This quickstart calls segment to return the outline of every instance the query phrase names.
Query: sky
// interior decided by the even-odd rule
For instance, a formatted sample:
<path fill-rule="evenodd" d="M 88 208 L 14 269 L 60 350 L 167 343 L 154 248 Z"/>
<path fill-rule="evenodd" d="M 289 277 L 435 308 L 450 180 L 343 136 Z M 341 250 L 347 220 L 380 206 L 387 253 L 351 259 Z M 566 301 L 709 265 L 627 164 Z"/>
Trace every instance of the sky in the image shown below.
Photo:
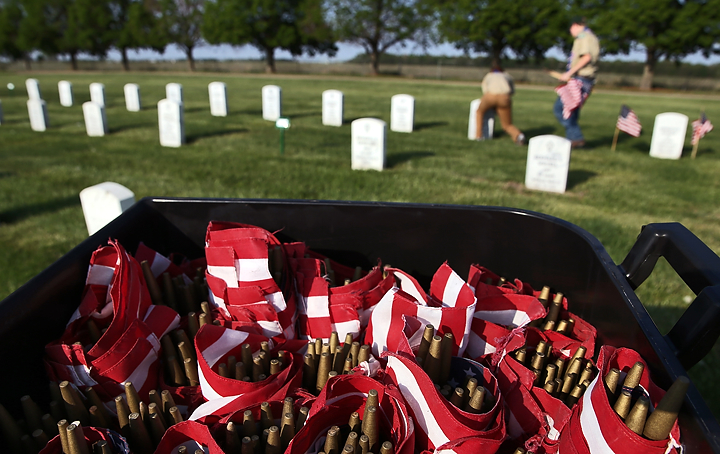
<path fill-rule="evenodd" d="M 193 53 L 196 60 L 209 59 L 226 60 L 259 59 L 263 58 L 263 54 L 250 45 L 240 47 L 225 45 L 212 46 L 204 45 L 195 49 Z M 338 43 L 339 52 L 333 58 L 323 55 L 312 57 L 304 55 L 297 58 L 298 61 L 324 63 L 337 63 L 351 59 L 364 50 L 361 46 L 342 43 Z M 185 60 L 185 53 L 174 45 L 169 45 L 164 54 L 148 50 L 130 51 L 128 56 L 132 60 Z M 463 54 L 450 44 L 428 47 L 427 54 L 437 56 L 458 56 Z M 720 63 L 720 55 L 713 56 L 707 59 L 699 53 L 687 56 L 683 61 L 688 63 L 713 65 Z M 389 53 L 400 54 L 426 54 L 420 46 L 409 45 L 403 48 L 392 48 Z M 644 53 L 636 51 L 628 55 L 612 56 L 605 57 L 608 60 L 644 61 Z M 546 56 L 561 59 L 567 58 L 559 49 L 551 49 Z M 291 53 L 284 51 L 276 51 L 276 59 L 292 59 Z M 111 60 L 120 60 L 120 54 L 116 51 L 111 51 L 107 58 Z"/>

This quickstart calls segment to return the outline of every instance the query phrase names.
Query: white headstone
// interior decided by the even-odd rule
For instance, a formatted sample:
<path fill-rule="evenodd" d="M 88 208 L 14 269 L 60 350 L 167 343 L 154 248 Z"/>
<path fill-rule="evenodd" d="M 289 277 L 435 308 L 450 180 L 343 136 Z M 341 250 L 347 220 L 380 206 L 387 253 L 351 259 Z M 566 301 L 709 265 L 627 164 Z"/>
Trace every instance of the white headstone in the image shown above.
<path fill-rule="evenodd" d="M 160 145 L 168 147 L 179 147 L 185 143 L 185 137 L 183 113 L 183 104 L 168 99 L 164 99 L 158 102 L 158 111 L 159 129 Z"/>
<path fill-rule="evenodd" d="M 171 100 L 177 102 L 181 104 L 184 102 L 183 97 L 183 88 L 181 84 L 175 83 L 167 83 L 166 86 L 166 99 Z"/>
<path fill-rule="evenodd" d="M 280 87 L 275 85 L 267 85 L 262 88 L 262 111 L 263 119 L 271 121 L 275 121 L 282 116 L 282 92 Z"/>
<path fill-rule="evenodd" d="M 106 105 L 105 94 L 105 88 L 104 84 L 100 83 L 91 83 L 89 87 L 90 93 L 90 100 L 95 103 L 99 105 L 104 107 Z"/>
<path fill-rule="evenodd" d="M 344 114 L 344 94 L 338 90 L 331 89 L 323 91 L 322 96 L 322 124 L 328 126 L 342 126 Z"/>
<path fill-rule="evenodd" d="M 481 101 L 480 99 L 476 99 L 471 102 L 470 107 L 468 130 L 468 139 L 473 140 L 477 139 L 477 124 L 476 120 L 477 116 L 477 111 L 480 105 Z M 482 124 L 483 130 L 483 137 L 487 139 L 493 139 L 495 117 L 496 113 L 495 109 L 491 109 L 486 112 L 484 120 Z"/>
<path fill-rule="evenodd" d="M 41 100 L 42 98 L 38 80 L 33 78 L 28 78 L 25 83 L 28 96 L 28 99 L 33 100 Z"/>
<path fill-rule="evenodd" d="M 58 82 L 58 89 L 60 101 L 60 104 L 65 107 L 69 107 L 73 106 L 74 101 L 72 87 L 72 83 L 68 81 L 62 80 Z"/>
<path fill-rule="evenodd" d="M 117 183 L 111 182 L 106 182 L 83 189 L 79 195 L 89 235 L 92 235 L 102 228 L 121 214 L 135 203 L 134 193 L 127 188 Z"/>
<path fill-rule="evenodd" d="M 541 135 L 530 139 L 528 147 L 528 154 L 526 167 L 525 186 L 530 189 L 560 193 L 565 193 L 571 153 L 571 142 L 565 138 L 553 135 Z"/>
<path fill-rule="evenodd" d="M 86 102 L 82 105 L 87 135 L 91 137 L 100 137 L 108 134 L 107 121 L 104 107 L 91 101 L 90 102 Z"/>
<path fill-rule="evenodd" d="M 136 84 L 132 83 L 124 84 L 124 92 L 126 107 L 127 110 L 133 112 L 137 112 L 141 110 L 140 87 Z"/>
<path fill-rule="evenodd" d="M 353 121 L 351 125 L 351 168 L 354 170 L 375 170 L 382 171 L 385 166 L 386 144 L 386 123 L 381 120 L 373 118 L 362 118 Z"/>
<path fill-rule="evenodd" d="M 224 117 L 228 115 L 227 89 L 225 83 L 221 82 L 211 82 L 208 86 L 211 116 L 217 116 Z"/>
<path fill-rule="evenodd" d="M 31 100 L 33 99 L 27 101 L 27 106 L 32 130 L 41 132 L 46 130 L 49 126 L 49 122 L 46 102 L 43 100 Z"/>
<path fill-rule="evenodd" d="M 650 157 L 666 159 L 678 159 L 681 157 L 686 135 L 688 120 L 687 116 L 679 113 L 667 112 L 658 114 L 655 119 L 650 149 Z"/>
<path fill-rule="evenodd" d="M 391 122 L 390 127 L 391 131 L 409 133 L 413 132 L 414 120 L 414 113 L 415 99 L 411 95 L 403 94 L 393 95 L 391 99 Z"/>

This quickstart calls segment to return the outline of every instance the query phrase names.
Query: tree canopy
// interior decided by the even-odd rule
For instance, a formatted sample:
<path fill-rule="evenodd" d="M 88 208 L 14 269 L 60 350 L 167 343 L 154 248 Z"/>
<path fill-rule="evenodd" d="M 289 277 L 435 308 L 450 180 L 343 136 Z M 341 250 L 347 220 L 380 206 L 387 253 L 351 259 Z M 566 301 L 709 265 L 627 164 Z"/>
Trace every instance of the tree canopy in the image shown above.
<path fill-rule="evenodd" d="M 580 3 L 591 13 L 589 24 L 600 39 L 604 54 L 626 54 L 633 50 L 642 50 L 645 54 L 645 65 L 640 88 L 648 90 L 652 87 L 655 64 L 662 59 L 679 61 L 684 56 L 699 51 L 709 54 L 718 39 L 718 29 L 720 17 L 720 2 L 701 0 L 596 0 Z"/>
<path fill-rule="evenodd" d="M 379 71 L 379 61 L 382 55 L 390 48 L 397 45 L 402 47 L 410 40 L 415 41 L 423 45 L 427 43 L 431 28 L 433 12 L 431 4 L 423 0 L 330 0 L 334 26 L 339 40 L 360 45 L 370 57 L 372 73 L 377 75 Z"/>
<path fill-rule="evenodd" d="M 212 44 L 227 43 L 233 45 L 250 44 L 265 54 L 266 72 L 275 73 L 275 49 L 282 49 L 288 51 L 293 55 L 324 53 L 334 54 L 336 50 L 331 29 L 325 21 L 320 0 L 218 0 L 207 4 L 203 29 L 203 33 L 208 42 Z"/>
<path fill-rule="evenodd" d="M 205 4 L 205 0 L 161 0 L 159 7 L 159 25 L 162 36 L 167 43 L 175 43 L 184 51 L 188 60 L 189 68 L 193 72 L 195 68 L 193 51 L 197 46 L 201 44 L 203 37 L 201 31 Z"/>
<path fill-rule="evenodd" d="M 17 60 L 25 56 L 25 52 L 18 45 L 18 39 L 21 22 L 23 18 L 23 12 L 18 1 L 0 2 L 0 55 L 9 58 L 13 60 Z"/>
<path fill-rule="evenodd" d="M 163 53 L 166 43 L 165 38 L 150 7 L 140 0 L 118 0 L 115 4 L 116 37 L 113 45 L 120 51 L 124 70 L 129 70 L 129 63 L 127 53 L 129 49 L 149 48 Z"/>
<path fill-rule="evenodd" d="M 501 60 L 507 57 L 509 51 L 523 60 L 530 57 L 541 58 L 551 47 L 560 44 L 562 36 L 567 34 L 568 24 L 568 14 L 564 3 L 556 0 L 515 0 L 511 2 L 500 0 L 458 0 L 454 2 L 435 1 L 439 17 L 438 30 L 442 41 L 451 43 L 463 51 L 487 54 L 491 56 L 494 64 L 500 64 Z"/>

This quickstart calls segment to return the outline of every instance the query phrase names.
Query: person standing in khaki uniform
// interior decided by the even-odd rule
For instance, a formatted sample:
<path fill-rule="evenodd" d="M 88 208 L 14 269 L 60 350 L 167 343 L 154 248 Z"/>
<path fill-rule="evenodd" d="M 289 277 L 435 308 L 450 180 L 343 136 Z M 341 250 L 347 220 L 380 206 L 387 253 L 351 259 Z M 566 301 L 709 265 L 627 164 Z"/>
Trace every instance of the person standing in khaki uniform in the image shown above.
<path fill-rule="evenodd" d="M 584 103 L 591 93 L 596 79 L 600 49 L 599 40 L 585 24 L 585 19 L 580 17 L 574 17 L 569 31 L 574 39 L 573 45 L 568 64 L 567 70 L 559 80 L 566 82 L 572 78 L 582 81 L 581 94 L 581 102 Z M 554 105 L 554 114 L 566 131 L 566 138 L 570 140 L 573 148 L 581 148 L 586 144 L 578 123 L 581 105 L 573 111 L 569 118 L 563 119 L 563 105 L 559 96 Z"/>
<path fill-rule="evenodd" d="M 525 143 L 525 136 L 519 129 L 512 124 L 512 104 L 511 97 L 514 92 L 514 88 L 513 81 L 510 75 L 503 70 L 499 65 L 493 65 L 491 71 L 484 77 L 481 85 L 483 94 L 476 116 L 476 122 L 477 140 L 484 140 L 482 133 L 482 129 L 483 119 L 486 112 L 491 109 L 495 109 L 500 119 L 503 130 L 508 134 L 515 143 L 521 145 Z"/>

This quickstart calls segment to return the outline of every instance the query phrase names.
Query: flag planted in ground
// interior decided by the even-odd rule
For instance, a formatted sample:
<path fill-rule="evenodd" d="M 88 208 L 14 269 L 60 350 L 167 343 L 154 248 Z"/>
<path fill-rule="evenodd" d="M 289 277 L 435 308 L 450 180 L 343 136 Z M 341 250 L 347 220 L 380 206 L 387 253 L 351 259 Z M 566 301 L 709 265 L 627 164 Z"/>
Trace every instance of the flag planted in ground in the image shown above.
<path fill-rule="evenodd" d="M 693 133 L 691 142 L 694 146 L 701 139 L 709 132 L 713 130 L 713 125 L 703 112 L 698 120 L 692 121 Z"/>
<path fill-rule="evenodd" d="M 642 127 L 640 122 L 636 114 L 626 105 L 622 105 L 622 106 L 617 122 L 616 127 L 621 131 L 625 132 L 630 135 L 634 137 L 639 137 L 641 132 Z"/>

